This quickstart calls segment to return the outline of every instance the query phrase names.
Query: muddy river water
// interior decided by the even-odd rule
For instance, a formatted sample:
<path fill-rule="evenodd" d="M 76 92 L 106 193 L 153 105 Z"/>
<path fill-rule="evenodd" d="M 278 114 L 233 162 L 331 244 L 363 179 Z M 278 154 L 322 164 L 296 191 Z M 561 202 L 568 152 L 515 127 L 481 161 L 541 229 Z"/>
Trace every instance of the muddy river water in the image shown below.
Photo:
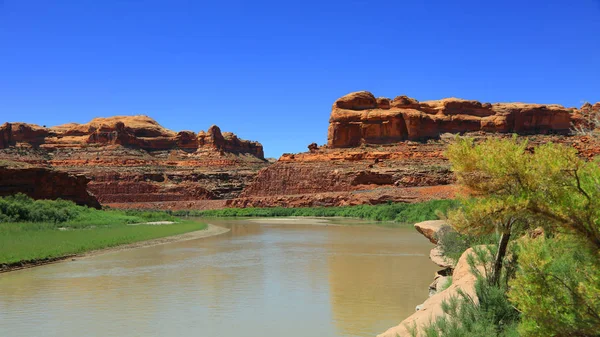
<path fill-rule="evenodd" d="M 411 227 L 397 229 L 357 226 L 309 225 L 306 220 L 290 219 L 267 219 L 263 220 L 209 220 L 213 224 L 230 228 L 230 232 L 214 237 L 122 251 L 19 271 L 0 274 L 0 336 L 78 336 L 185 336 L 218 337 L 268 337 L 272 336 L 309 337 L 373 336 L 398 323 L 413 312 L 415 307 L 427 298 L 427 286 L 432 280 L 436 268 L 427 257 L 432 245 Z M 340 223 L 357 220 L 333 220 Z"/>

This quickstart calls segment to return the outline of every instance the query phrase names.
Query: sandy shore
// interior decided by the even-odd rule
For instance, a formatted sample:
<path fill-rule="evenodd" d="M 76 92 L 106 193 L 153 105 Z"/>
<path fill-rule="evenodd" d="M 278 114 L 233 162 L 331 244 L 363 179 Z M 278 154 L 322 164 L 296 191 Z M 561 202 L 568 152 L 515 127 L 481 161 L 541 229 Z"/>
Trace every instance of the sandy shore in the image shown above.
<path fill-rule="evenodd" d="M 74 260 L 110 253 L 132 249 L 167 244 L 177 242 L 199 239 L 215 236 L 229 232 L 230 229 L 210 224 L 209 223 L 207 229 L 195 231 L 177 235 L 142 241 L 90 251 L 84 253 L 48 259 L 5 266 L 0 266 L 0 273 L 1 273 L 24 269 L 48 264 Z"/>

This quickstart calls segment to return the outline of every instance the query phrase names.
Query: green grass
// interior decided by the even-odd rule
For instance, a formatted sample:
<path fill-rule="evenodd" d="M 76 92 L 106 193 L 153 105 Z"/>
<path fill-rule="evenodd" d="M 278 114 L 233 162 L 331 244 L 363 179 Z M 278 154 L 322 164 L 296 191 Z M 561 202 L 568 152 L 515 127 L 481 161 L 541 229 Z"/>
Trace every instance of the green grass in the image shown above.
<path fill-rule="evenodd" d="M 55 228 L 54 224 L 42 223 L 0 223 L 0 264 L 9 264 L 21 262 L 56 258 L 119 245 L 175 235 L 208 228 L 206 224 L 190 221 L 166 225 L 137 225 L 133 226 L 121 224 L 96 227 L 61 230 Z"/>
<path fill-rule="evenodd" d="M 40 260 L 57 258 L 99 249 L 206 229 L 208 225 L 192 221 L 181 221 L 165 212 L 122 211 L 116 210 L 99 210 L 77 205 L 69 201 L 59 200 L 33 200 L 21 194 L 0 199 L 0 265 L 9 265 L 21 262 L 32 262 Z M 144 225 L 140 223 L 160 221 L 177 221 L 177 223 L 165 225 Z"/>
<path fill-rule="evenodd" d="M 427 220 L 438 219 L 438 212 L 445 213 L 452 208 L 458 207 L 458 202 L 454 200 L 433 200 L 428 202 L 416 203 L 392 203 L 377 205 L 367 205 L 327 207 L 285 208 L 281 207 L 265 208 L 231 208 L 216 210 L 192 211 L 176 211 L 171 214 L 181 216 L 216 217 L 274 217 L 297 216 L 328 217 L 351 217 L 379 221 L 392 221 L 397 224 L 410 224 Z M 382 224 L 389 227 L 395 227 L 396 225 L 392 223 Z"/>

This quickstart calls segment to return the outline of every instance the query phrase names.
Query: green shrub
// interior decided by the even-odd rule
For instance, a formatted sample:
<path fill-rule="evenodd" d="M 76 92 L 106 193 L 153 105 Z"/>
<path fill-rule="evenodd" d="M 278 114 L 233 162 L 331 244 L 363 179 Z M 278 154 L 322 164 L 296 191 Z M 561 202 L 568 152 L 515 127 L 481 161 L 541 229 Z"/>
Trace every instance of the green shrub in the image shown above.
<path fill-rule="evenodd" d="M 438 245 L 444 255 L 455 261 L 457 261 L 464 252 L 468 249 L 479 245 L 496 244 L 498 241 L 499 235 L 494 233 L 490 234 L 477 236 L 458 233 L 458 232 L 449 230 L 451 231 L 443 231 L 438 238 Z"/>
<path fill-rule="evenodd" d="M 507 267 L 501 277 L 501 281 L 497 283 L 491 282 L 491 271 L 489 267 L 497 250 L 493 245 L 489 245 L 484 248 L 478 247 L 474 248 L 474 254 L 470 255 L 468 262 L 477 279 L 475 285 L 475 293 L 477 297 L 477 301 L 463 291 L 458 291 L 458 296 L 442 303 L 442 309 L 445 314 L 423 329 L 426 337 L 462 337 L 466 336 L 483 337 L 514 337 L 519 336 L 517 329 L 520 318 L 519 313 L 509 300 L 506 294 L 508 288 L 507 281 L 510 276 L 507 272 Z M 482 273 L 475 266 L 485 266 Z M 416 328 L 413 327 L 412 335 L 416 336 Z"/>
<path fill-rule="evenodd" d="M 434 200 L 420 203 L 389 203 L 377 205 L 364 205 L 333 207 L 314 207 L 292 208 L 277 207 L 267 208 L 229 208 L 217 210 L 193 211 L 174 211 L 173 215 L 180 216 L 219 217 L 272 217 L 295 216 L 332 217 L 350 217 L 380 221 L 393 221 L 399 223 L 413 223 L 427 220 L 438 219 L 437 213 L 445 213 L 449 210 L 458 206 L 458 202 L 453 200 Z"/>
<path fill-rule="evenodd" d="M 509 295 L 511 300 L 523 314 L 523 320 L 518 330 L 525 336 L 600 336 L 600 270 L 599 253 L 589 249 L 587 245 L 571 236 L 564 235 L 553 238 L 541 238 L 524 240 L 521 244 L 521 250 L 519 256 L 519 265 L 515 279 L 510 282 L 511 288 Z"/>
<path fill-rule="evenodd" d="M 86 227 L 100 225 L 106 225 L 107 223 L 126 224 L 163 220 L 168 220 L 172 221 L 176 219 L 174 216 L 161 211 L 131 211 L 109 210 L 99 210 L 77 205 L 73 202 L 59 199 L 55 200 L 35 200 L 23 194 L 14 195 L 0 198 L 0 223 L 20 223 L 24 222 L 39 223 L 50 223 L 63 226 L 74 227 Z"/>

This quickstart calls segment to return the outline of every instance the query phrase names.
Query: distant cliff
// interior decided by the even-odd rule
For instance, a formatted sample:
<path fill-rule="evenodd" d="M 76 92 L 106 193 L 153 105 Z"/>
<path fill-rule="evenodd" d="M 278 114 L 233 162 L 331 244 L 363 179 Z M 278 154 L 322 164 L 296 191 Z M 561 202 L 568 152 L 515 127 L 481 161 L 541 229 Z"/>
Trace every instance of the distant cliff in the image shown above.
<path fill-rule="evenodd" d="M 377 98 L 369 92 L 363 91 L 349 94 L 340 98 L 333 104 L 328 133 L 328 147 L 353 147 L 363 144 L 379 144 L 392 143 L 405 140 L 424 140 L 438 137 L 444 133 L 460 133 L 480 131 L 494 133 L 514 133 L 523 135 L 542 134 L 565 134 L 569 132 L 573 120 L 580 110 L 574 108 L 566 108 L 560 105 L 550 104 L 500 103 L 493 104 L 455 98 L 421 102 L 406 96 L 399 96 L 391 100 L 387 98 Z M 583 109 L 600 109 L 600 103 L 593 105 L 584 105 Z"/>
<path fill-rule="evenodd" d="M 176 133 L 161 126 L 152 118 L 145 116 L 115 116 L 107 118 L 96 118 L 85 124 L 72 123 L 49 128 L 41 127 L 37 125 L 22 123 L 6 123 L 0 126 L 0 148 L 4 148 L 22 143 L 37 147 L 42 146 L 46 148 L 57 147 L 80 147 L 88 145 L 120 145 L 152 151 L 161 150 L 179 149 L 200 151 L 209 150 L 215 150 L 241 154 L 250 154 L 264 160 L 263 148 L 260 143 L 241 139 L 232 133 L 221 133 L 220 129 L 214 125 L 209 128 L 208 132 L 201 131 L 197 134 L 190 131 L 183 131 Z"/>
<path fill-rule="evenodd" d="M 572 136 L 568 135 L 573 124 L 585 124 L 585 112 L 595 111 L 600 113 L 600 103 L 586 104 L 579 109 L 552 104 L 501 103 L 493 104 L 455 98 L 421 102 L 406 96 L 399 96 L 393 99 L 377 98 L 368 91 L 349 93 L 335 101 L 331 112 L 327 144 L 321 147 L 312 142 L 305 153 L 285 154 L 274 164 L 260 171 L 252 183 L 247 186 L 237 199 L 228 201 L 229 205 L 241 207 L 256 206 L 324 206 L 385 203 L 389 201 L 402 202 L 413 202 L 433 199 L 450 198 L 455 195 L 454 178 L 450 165 L 444 154 L 448 142 L 453 137 L 440 137 L 444 134 L 466 134 L 477 139 L 489 137 L 509 137 L 512 132 L 528 139 L 531 145 L 556 142 L 574 146 L 582 156 L 591 157 L 600 154 L 600 146 L 588 137 Z"/>
<path fill-rule="evenodd" d="M 214 125 L 207 130 L 196 133 L 189 131 L 174 132 L 163 127 L 149 116 L 117 116 L 105 118 L 97 118 L 85 124 L 72 123 L 49 128 L 25 123 L 6 123 L 0 126 L 0 160 L 25 163 L 30 166 L 48 168 L 69 174 L 84 175 L 91 180 L 87 187 L 102 203 L 116 207 L 151 208 L 192 208 L 215 207 L 214 201 L 236 197 L 259 170 L 269 164 L 264 158 L 263 148 L 260 143 L 241 139 L 232 133 L 224 132 Z M 45 187 L 32 183 L 28 185 L 37 192 Z"/>

